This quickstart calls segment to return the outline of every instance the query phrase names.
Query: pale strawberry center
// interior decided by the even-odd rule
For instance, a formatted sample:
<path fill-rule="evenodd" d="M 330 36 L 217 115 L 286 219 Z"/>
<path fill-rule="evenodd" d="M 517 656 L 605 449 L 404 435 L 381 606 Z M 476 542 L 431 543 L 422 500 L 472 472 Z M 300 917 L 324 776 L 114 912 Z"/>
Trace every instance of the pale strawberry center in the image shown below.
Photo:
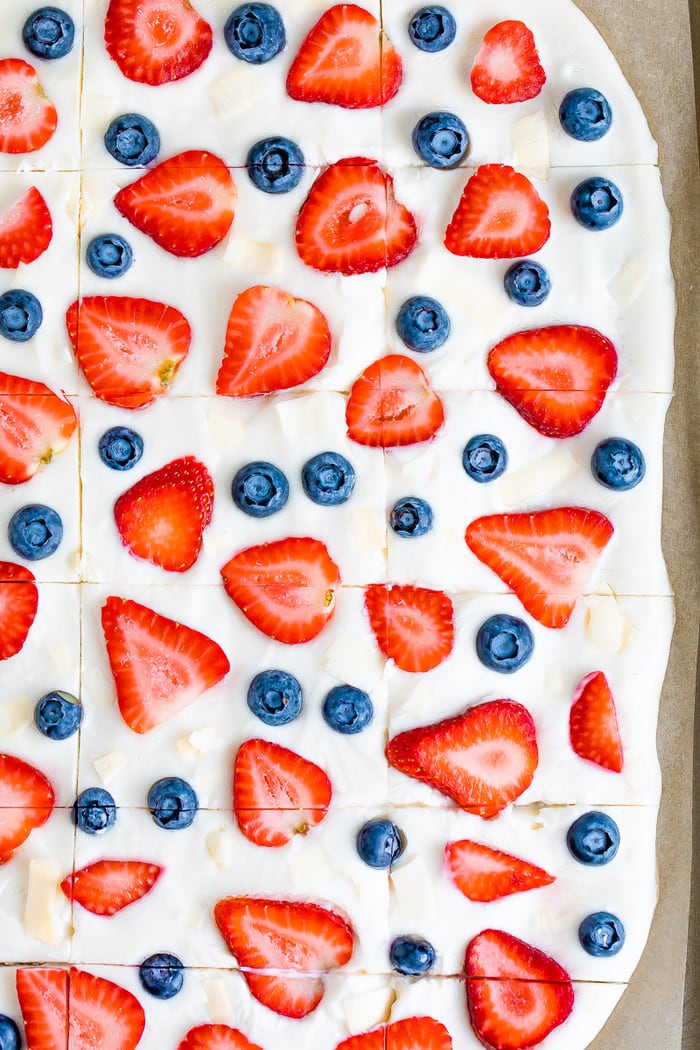
<path fill-rule="evenodd" d="M 512 49 L 507 46 L 494 46 L 490 52 L 486 63 L 486 67 L 490 75 L 496 80 L 507 82 L 517 79 L 520 75 L 520 69 L 517 62 L 514 57 Z"/>
<path fill-rule="evenodd" d="M 0 97 L 0 125 L 15 123 L 23 118 L 25 107 L 25 100 L 24 93 L 18 89 L 8 89 Z"/>
<path fill-rule="evenodd" d="M 145 20 L 144 28 L 152 47 L 156 48 L 163 47 L 171 49 L 176 46 L 181 32 L 178 20 L 173 15 L 168 7 L 157 7 L 149 12 Z"/>

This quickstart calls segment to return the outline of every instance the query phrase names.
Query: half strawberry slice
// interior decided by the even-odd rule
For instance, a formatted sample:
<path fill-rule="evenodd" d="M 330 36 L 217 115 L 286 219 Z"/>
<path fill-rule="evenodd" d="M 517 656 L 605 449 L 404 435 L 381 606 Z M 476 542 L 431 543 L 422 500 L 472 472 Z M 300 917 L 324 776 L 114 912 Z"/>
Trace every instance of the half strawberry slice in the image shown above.
<path fill-rule="evenodd" d="M 203 1024 L 190 1029 L 178 1045 L 177 1050 L 263 1050 L 257 1044 L 253 1044 L 241 1031 L 224 1024 Z"/>
<path fill-rule="evenodd" d="M 336 1050 L 453 1050 L 452 1039 L 446 1027 L 440 1022 L 430 1017 L 416 1016 L 402 1019 L 361 1034 L 349 1037 L 336 1046 Z"/>
<path fill-rule="evenodd" d="M 470 901 L 489 902 L 510 895 L 546 886 L 555 881 L 554 876 L 537 866 L 505 852 L 467 839 L 447 843 L 444 854 L 445 869 L 452 882 Z"/>
<path fill-rule="evenodd" d="M 454 643 L 453 605 L 451 599 L 443 592 L 413 586 L 375 584 L 367 587 L 365 593 L 365 605 L 379 649 L 386 658 L 392 660 L 401 670 L 416 673 L 429 671 L 441 664 L 451 653 Z"/>
<path fill-rule="evenodd" d="M 488 104 L 510 104 L 525 101 L 539 95 L 546 81 L 546 74 L 540 62 L 534 37 L 531 31 L 523 22 L 516 20 L 506 20 L 492 27 L 485 35 L 474 62 L 471 73 L 471 84 L 475 95 Z"/>
<path fill-rule="evenodd" d="M 55 394 L 45 384 L 0 372 L 0 482 L 13 485 L 27 482 L 45 465 L 66 448 L 77 427 L 77 417 L 72 405 Z"/>
<path fill-rule="evenodd" d="M 39 257 L 49 246 L 53 233 L 51 214 L 44 198 L 37 188 L 32 186 L 24 193 L 20 199 L 0 216 L 0 268 L 15 269 L 21 264 L 27 265 Z"/>
<path fill-rule="evenodd" d="M 585 675 L 576 688 L 570 714 L 570 740 L 573 751 L 580 757 L 612 772 L 621 773 L 624 763 L 622 746 L 614 699 L 607 679 L 603 672 L 599 671 Z"/>
<path fill-rule="evenodd" d="M 20 652 L 23 647 L 31 627 L 35 619 L 38 607 L 38 590 L 34 576 L 31 571 L 24 566 L 9 562 L 0 561 L 0 661 L 8 659 Z"/>
<path fill-rule="evenodd" d="M 419 443 L 432 439 L 444 423 L 444 409 L 439 396 L 434 392 L 424 371 L 411 359 L 402 355 L 388 355 L 370 364 L 352 385 L 346 408 L 346 420 L 348 436 L 357 443 L 374 447 L 388 448 Z"/>
<path fill-rule="evenodd" d="M 18 757 L 0 753 L 0 864 L 9 860 L 16 849 L 22 845 L 34 829 L 42 826 L 50 817 L 55 799 L 53 788 L 46 776 L 33 766 Z"/>
<path fill-rule="evenodd" d="M 528 178 L 507 165 L 488 164 L 480 166 L 467 182 L 456 210 L 447 228 L 444 243 L 450 252 L 459 256 L 495 259 L 518 258 L 537 252 L 548 241 L 551 227 L 548 208 Z"/>
<path fill-rule="evenodd" d="M 45 145 L 53 135 L 58 124 L 58 116 L 55 106 L 44 94 L 35 69 L 26 61 L 16 58 L 2 58 L 0 62 L 0 153 L 19 154 L 37 151 Z"/>
<path fill-rule="evenodd" d="M 104 38 L 107 51 L 127 79 L 140 83 L 154 86 L 179 80 L 189 75 L 199 68 L 211 50 L 213 39 L 211 26 L 201 17 L 188 0 L 111 0 L 105 18 Z"/>
<path fill-rule="evenodd" d="M 79 904 L 94 915 L 111 916 L 144 897 L 153 887 L 162 871 L 161 866 L 137 860 L 105 860 L 97 861 L 66 877 L 61 884 L 61 889 L 67 898 Z"/>

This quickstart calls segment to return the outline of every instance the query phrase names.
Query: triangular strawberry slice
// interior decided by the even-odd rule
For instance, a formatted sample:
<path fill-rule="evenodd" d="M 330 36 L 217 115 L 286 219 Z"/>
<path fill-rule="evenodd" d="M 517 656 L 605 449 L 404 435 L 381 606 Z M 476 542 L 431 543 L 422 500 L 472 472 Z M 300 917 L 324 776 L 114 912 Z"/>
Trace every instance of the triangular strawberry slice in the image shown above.
<path fill-rule="evenodd" d="M 285 644 L 295 644 L 311 641 L 327 626 L 335 609 L 335 594 L 341 583 L 338 569 L 322 541 L 307 537 L 289 537 L 284 539 L 251 547 L 237 553 L 220 569 L 226 592 L 247 619 L 265 635 Z"/>
<path fill-rule="evenodd" d="M 0 482 L 13 485 L 27 482 L 57 454 L 65 449 L 77 427 L 77 417 L 72 405 L 55 394 L 45 384 L 0 372 Z"/>
<path fill-rule="evenodd" d="M 454 255 L 478 258 L 518 258 L 537 252 L 547 241 L 550 235 L 550 223 L 548 209 L 527 177 L 506 165 L 489 164 L 480 166 L 467 182 L 456 210 L 447 228 L 444 244 Z"/>
<path fill-rule="evenodd" d="M 44 198 L 37 188 L 32 186 L 8 209 L 0 217 L 0 268 L 15 269 L 21 264 L 27 265 L 37 259 L 47 248 L 52 240 L 53 230 L 51 214 Z"/>
<path fill-rule="evenodd" d="M 104 859 L 93 863 L 67 876 L 61 884 L 61 889 L 66 897 L 96 915 L 111 916 L 143 897 L 153 888 L 163 869 L 157 865 L 137 860 L 110 860 Z"/>
<path fill-rule="evenodd" d="M 475 95 L 488 104 L 507 104 L 525 101 L 539 95 L 546 81 L 546 74 L 540 62 L 534 37 L 530 29 L 522 21 L 506 20 L 492 27 L 485 35 L 474 62 L 471 73 L 471 84 Z"/>
<path fill-rule="evenodd" d="M 415 1016 L 396 1021 L 365 1033 L 349 1037 L 336 1046 L 336 1050 L 419 1050 L 453 1050 L 452 1039 L 446 1027 L 440 1022 L 430 1017 Z"/>
<path fill-rule="evenodd" d="M 305 264 L 322 272 L 350 275 L 377 271 L 396 265 L 409 255 L 415 246 L 417 238 L 416 222 L 410 212 L 395 199 L 391 175 L 383 172 L 376 160 L 359 157 L 341 159 L 327 168 L 316 179 L 298 215 L 295 235 L 298 254 Z"/>
<path fill-rule="evenodd" d="M 293 297 L 279 288 L 266 286 L 253 286 L 240 294 L 234 302 L 228 319 L 224 355 L 216 381 L 216 392 L 221 395 L 236 397 L 258 395 L 299 386 L 319 373 L 328 361 L 331 349 L 331 335 L 326 318 L 311 302 Z"/>
<path fill-rule="evenodd" d="M 600 512 L 578 507 L 559 507 L 531 513 L 496 514 L 478 518 L 468 525 L 464 538 L 471 551 L 486 565 L 515 593 L 528 613 L 546 628 L 562 628 L 568 623 L 577 600 L 589 584 L 597 562 L 614 532 L 611 522 Z"/>
<path fill-rule="evenodd" d="M 0 864 L 9 860 L 16 849 L 24 843 L 32 831 L 46 823 L 53 809 L 55 797 L 52 785 L 43 773 L 20 758 L 7 754 L 0 753 Z"/>
<path fill-rule="evenodd" d="M 445 869 L 452 882 L 469 900 L 481 902 L 490 902 L 511 894 L 523 892 L 551 884 L 556 879 L 543 869 L 508 853 L 467 839 L 447 843 L 444 854 Z"/>
<path fill-rule="evenodd" d="M 617 372 L 617 353 L 611 341 L 595 329 L 576 325 L 558 325 L 545 328 L 521 331 L 507 337 L 489 351 L 487 365 L 498 391 L 539 434 L 563 439 L 581 433 L 601 407 L 608 389 Z"/>
<path fill-rule="evenodd" d="M 23 647 L 36 615 L 38 607 L 38 590 L 33 573 L 25 567 L 11 562 L 0 561 L 0 661 L 8 659 L 17 654 Z"/>
<path fill-rule="evenodd" d="M 59 122 L 55 106 L 44 94 L 35 69 L 26 61 L 15 58 L 0 59 L 0 153 L 18 154 L 33 152 L 43 147 L 53 135 Z"/>
<path fill-rule="evenodd" d="M 107 51 L 127 79 L 143 84 L 158 85 L 182 79 L 197 70 L 207 57 L 212 47 L 213 37 L 211 26 L 201 17 L 188 0 L 111 0 L 106 14 L 104 35 Z"/>
<path fill-rule="evenodd" d="M 101 620 L 120 712 L 126 724 L 135 732 L 143 734 L 166 721 L 197 699 L 226 675 L 230 668 L 228 659 L 218 644 L 197 630 L 161 615 L 137 602 L 109 596 L 102 609 Z"/>
<path fill-rule="evenodd" d="M 392 99 L 400 87 L 402 76 L 401 59 L 386 35 L 382 35 L 380 24 L 373 14 L 355 4 L 336 4 L 325 12 L 307 35 L 290 69 L 287 80 L 287 93 L 294 99 L 305 102 L 322 102 L 353 109 L 378 107 Z"/>
<path fill-rule="evenodd" d="M 576 688 L 570 714 L 570 740 L 572 748 L 578 756 L 613 772 L 620 773 L 623 767 L 623 752 L 614 699 L 607 679 L 603 672 L 598 671 L 586 675 Z"/>
<path fill-rule="evenodd" d="M 199 257 L 214 248 L 227 234 L 234 219 L 237 191 L 228 168 L 220 158 L 204 150 L 190 150 L 167 159 L 118 192 L 114 199 L 115 206 L 138 230 L 150 237 L 162 248 L 178 257 Z"/>
<path fill-rule="evenodd" d="M 224 1024 L 204 1024 L 190 1029 L 178 1045 L 177 1050 L 262 1050 L 259 1046 L 246 1038 L 243 1033 Z"/>
<path fill-rule="evenodd" d="M 238 750 L 234 765 L 233 788 L 233 808 L 239 828 L 244 836 L 257 845 L 271 847 L 280 847 L 290 842 L 296 834 L 305 834 L 324 819 L 331 801 L 332 789 L 330 779 L 319 766 L 283 746 L 261 739 L 251 739 L 244 742 Z"/>
<path fill-rule="evenodd" d="M 25 1029 L 25 1035 L 28 1047 L 35 1047 L 39 1050 L 68 1050 L 68 971 L 63 969 L 19 968 L 16 972 L 16 989 Z"/>
<path fill-rule="evenodd" d="M 373 584 L 365 589 L 365 605 L 373 632 L 380 650 L 385 657 L 392 660 L 402 670 L 416 673 L 430 671 L 450 656 L 454 643 L 453 604 L 445 592 L 407 585 L 395 585 Z"/>
<path fill-rule="evenodd" d="M 346 420 L 348 436 L 359 444 L 385 448 L 415 444 L 432 439 L 444 423 L 444 409 L 439 396 L 434 391 L 423 369 L 411 359 L 402 355 L 388 355 L 370 364 L 352 385 L 346 408 Z"/>
<path fill-rule="evenodd" d="M 494 816 L 515 800 L 530 786 L 538 761 L 535 724 L 526 708 L 513 700 L 495 700 L 478 704 L 459 715 L 434 724 L 402 732 L 389 741 L 385 752 L 390 766 L 436 789 L 451 798 L 463 809 L 486 818 Z"/>

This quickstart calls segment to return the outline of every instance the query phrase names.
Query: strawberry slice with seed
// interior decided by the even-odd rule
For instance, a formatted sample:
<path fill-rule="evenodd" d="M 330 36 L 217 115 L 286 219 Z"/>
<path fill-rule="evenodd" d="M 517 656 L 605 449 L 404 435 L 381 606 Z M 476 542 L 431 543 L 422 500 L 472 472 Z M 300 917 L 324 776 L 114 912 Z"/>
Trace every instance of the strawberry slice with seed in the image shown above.
<path fill-rule="evenodd" d="M 21 263 L 26 265 L 36 260 L 48 247 L 53 237 L 53 228 L 51 214 L 44 198 L 37 188 L 32 186 L 8 209 L 0 217 L 0 269 L 16 269 Z"/>
<path fill-rule="evenodd" d="M 72 405 L 55 394 L 45 384 L 0 372 L 0 483 L 16 485 L 27 482 L 45 465 L 66 448 L 77 426 L 77 417 Z"/>
<path fill-rule="evenodd" d="M 380 650 L 387 659 L 392 659 L 401 670 L 414 673 L 429 671 L 441 664 L 452 652 L 454 640 L 453 604 L 444 592 L 408 585 L 394 585 L 374 584 L 367 587 L 365 593 L 365 605 L 373 632 Z"/>
<path fill-rule="evenodd" d="M 546 81 L 546 74 L 540 62 L 534 37 L 530 29 L 522 21 L 506 20 L 492 27 L 485 35 L 474 62 L 471 73 L 471 84 L 475 95 L 488 104 L 507 104 L 525 101 L 539 95 Z"/>
<path fill-rule="evenodd" d="M 455 255 L 486 259 L 520 258 L 539 251 L 549 238 L 551 226 L 547 206 L 527 177 L 506 165 L 489 164 L 480 166 L 467 182 L 457 207 L 446 231 L 444 244 Z"/>
<path fill-rule="evenodd" d="M 623 752 L 614 699 L 607 679 L 603 672 L 598 671 L 589 674 L 583 678 L 576 688 L 570 714 L 570 742 L 575 753 L 582 758 L 619 774 L 623 767 Z"/>
<path fill-rule="evenodd" d="M 178 1045 L 177 1050 L 263 1050 L 258 1045 L 251 1042 L 238 1030 L 223 1024 L 204 1024 L 189 1030 L 184 1038 Z"/>
<path fill-rule="evenodd" d="M 104 36 L 107 52 L 128 80 L 154 86 L 182 79 L 197 70 L 209 55 L 213 41 L 212 27 L 202 18 L 188 0 L 111 0 L 105 18 Z"/>
<path fill-rule="evenodd" d="M 469 900 L 481 902 L 490 902 L 511 894 L 523 892 L 551 884 L 556 879 L 543 869 L 508 853 L 467 839 L 447 843 L 444 854 L 445 869 L 452 882 Z"/>
<path fill-rule="evenodd" d="M 446 1027 L 440 1022 L 430 1017 L 415 1016 L 399 1020 L 371 1031 L 350 1037 L 337 1045 L 336 1050 L 418 1050 L 453 1050 L 452 1039 Z"/>
<path fill-rule="evenodd" d="M 19 154 L 33 152 L 42 148 L 54 134 L 58 123 L 57 111 L 53 104 L 44 94 L 35 69 L 26 61 L 15 58 L 0 59 L 0 153 Z"/>
<path fill-rule="evenodd" d="M 42 772 L 23 760 L 12 755 L 0 753 L 0 864 L 5 863 L 26 840 L 34 829 L 42 826 L 48 819 L 53 809 L 55 798 L 52 785 Z"/>
<path fill-rule="evenodd" d="M 153 888 L 163 869 L 157 865 L 137 860 L 108 860 L 104 859 L 93 863 L 69 875 L 61 884 L 61 890 L 68 899 L 76 902 L 94 915 L 111 916 L 143 897 Z"/>
<path fill-rule="evenodd" d="M 348 436 L 359 444 L 385 448 L 409 445 L 431 440 L 444 423 L 444 409 L 439 396 L 433 390 L 423 369 L 411 359 L 401 355 L 388 355 L 369 365 L 352 385 L 346 408 L 346 420 Z"/>
<path fill-rule="evenodd" d="M 33 573 L 25 567 L 11 562 L 0 561 L 0 661 L 8 659 L 20 652 L 23 647 L 36 615 L 38 607 L 38 590 Z"/>

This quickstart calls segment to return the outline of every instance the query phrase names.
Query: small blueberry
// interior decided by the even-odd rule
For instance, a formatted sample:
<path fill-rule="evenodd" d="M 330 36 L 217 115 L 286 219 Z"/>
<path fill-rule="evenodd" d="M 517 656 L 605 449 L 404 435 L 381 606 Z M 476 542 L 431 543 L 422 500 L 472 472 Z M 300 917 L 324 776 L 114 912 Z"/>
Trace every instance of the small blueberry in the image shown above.
<path fill-rule="evenodd" d="M 429 504 L 421 498 L 411 496 L 400 499 L 391 510 L 389 521 L 392 529 L 398 536 L 406 538 L 415 538 L 425 535 L 433 528 L 433 511 Z"/>
<path fill-rule="evenodd" d="M 379 818 L 366 822 L 358 832 L 356 843 L 357 850 L 361 858 L 368 866 L 379 869 L 389 868 L 401 855 L 405 848 L 405 840 L 402 832 L 393 822 L 387 819 Z"/>
<path fill-rule="evenodd" d="M 51 740 L 60 741 L 67 739 L 76 733 L 82 721 L 83 711 L 81 703 L 77 698 L 64 691 L 54 691 L 43 696 L 36 704 L 34 714 L 35 725 L 42 734 Z"/>
<path fill-rule="evenodd" d="M 128 166 L 141 166 L 149 163 L 156 158 L 160 150 L 160 137 L 156 127 L 146 116 L 134 113 L 128 113 L 115 118 L 110 124 L 105 134 L 104 139 L 106 148 L 113 158 L 119 162 Z"/>
<path fill-rule="evenodd" d="M 167 830 L 180 830 L 189 827 L 193 822 L 199 807 L 196 794 L 191 786 L 184 780 L 178 777 L 167 777 L 159 780 L 152 785 L 148 794 L 147 803 L 154 821 L 158 826 Z"/>
<path fill-rule="evenodd" d="M 272 5 L 254 2 L 241 4 L 230 15 L 225 24 L 224 37 L 228 48 L 235 57 L 252 64 L 262 64 L 269 61 L 282 51 L 286 43 L 284 24 L 279 13 Z"/>
<path fill-rule="evenodd" d="M 279 468 L 266 461 L 254 461 L 241 468 L 236 474 L 232 483 L 232 495 L 235 505 L 247 515 L 257 518 L 267 517 L 283 509 L 287 502 L 289 494 L 289 486 L 286 476 Z"/>
<path fill-rule="evenodd" d="M 567 93 L 561 103 L 559 110 L 559 119 L 564 130 L 572 137 L 580 141 L 589 142 L 599 140 L 608 132 L 612 121 L 612 112 L 608 101 L 603 94 L 592 88 L 578 88 Z"/>
<path fill-rule="evenodd" d="M 517 304 L 528 307 L 535 307 L 545 301 L 551 289 L 551 281 L 545 268 L 538 263 L 531 260 L 525 260 L 514 263 L 510 266 L 504 277 L 504 287 L 509 298 Z"/>
<path fill-rule="evenodd" d="M 9 340 L 15 342 L 25 342 L 33 337 L 43 322 L 43 311 L 39 300 L 30 292 L 19 289 L 11 289 L 0 296 L 0 334 Z"/>
<path fill-rule="evenodd" d="M 497 614 L 486 620 L 477 631 L 476 642 L 477 655 L 484 666 L 502 673 L 513 673 L 525 664 L 531 657 L 534 646 L 533 635 L 528 625 L 521 619 L 505 614 Z"/>
<path fill-rule="evenodd" d="M 111 428 L 100 437 L 98 445 L 98 452 L 101 460 L 108 468 L 120 471 L 130 470 L 138 463 L 142 456 L 144 447 L 143 440 L 139 434 L 129 428 L 121 426 L 116 426 Z"/>
<path fill-rule="evenodd" d="M 443 306 L 435 299 L 425 296 L 415 296 L 404 302 L 396 317 L 396 329 L 401 339 L 408 348 L 418 352 L 431 352 L 442 346 L 450 336 L 451 326 L 449 317 Z"/>
<path fill-rule="evenodd" d="M 252 146 L 247 155 L 246 164 L 249 177 L 256 187 L 266 193 L 277 194 L 289 192 L 299 184 L 304 174 L 305 158 L 299 146 L 287 138 L 276 136 L 259 141 Z"/>
<path fill-rule="evenodd" d="M 403 935 L 394 939 L 390 947 L 390 961 L 392 966 L 398 973 L 408 976 L 419 976 L 425 974 L 434 966 L 436 959 L 435 948 L 426 940 L 416 936 Z"/>
<path fill-rule="evenodd" d="M 409 36 L 415 46 L 423 51 L 433 53 L 441 51 L 448 47 L 454 40 L 456 32 L 456 24 L 453 16 L 444 6 L 432 5 L 420 9 L 411 17 L 409 24 Z"/>
<path fill-rule="evenodd" d="M 445 112 L 433 112 L 422 117 L 415 126 L 412 135 L 412 140 L 415 151 L 429 166 L 438 169 L 450 169 L 459 165 L 466 155 L 469 145 L 469 137 L 466 126 L 461 119 L 454 114 Z"/>
<path fill-rule="evenodd" d="M 117 817 L 117 808 L 111 794 L 106 790 L 99 788 L 88 788 L 81 792 L 73 806 L 72 813 L 73 823 L 83 832 L 93 835 L 104 833 L 115 824 Z"/>
<path fill-rule="evenodd" d="M 327 724 L 336 731 L 345 735 L 353 735 L 359 733 L 369 725 L 373 717 L 373 705 L 371 699 L 367 693 L 360 689 L 346 684 L 341 684 L 331 689 L 325 697 L 322 708 L 322 714 Z"/>
<path fill-rule="evenodd" d="M 60 545 L 63 534 L 62 520 L 56 511 L 44 504 L 31 504 L 18 509 L 10 520 L 8 528 L 9 542 L 17 555 L 31 561 L 41 560 L 55 553 Z"/>
<path fill-rule="evenodd" d="M 356 477 L 352 464 L 340 454 L 330 451 L 315 455 L 303 465 L 301 476 L 303 489 L 309 499 L 320 506 L 337 506 L 347 502 L 353 493 Z"/>
<path fill-rule="evenodd" d="M 150 956 L 142 962 L 139 968 L 139 977 L 144 990 L 156 998 L 163 1000 L 171 999 L 181 991 L 184 981 L 184 966 L 182 962 L 177 956 L 167 953 L 157 953 Z"/>
<path fill-rule="evenodd" d="M 11 1018 L 4 1014 L 0 1014 L 0 1050 L 21 1050 L 22 1042 L 18 1026 Z"/>
<path fill-rule="evenodd" d="M 64 11 L 50 5 L 37 10 L 26 19 L 23 28 L 22 35 L 25 46 L 34 56 L 48 60 L 59 59 L 69 54 L 73 47 L 75 34 L 74 20 Z"/>
<path fill-rule="evenodd" d="M 610 179 L 594 176 L 578 184 L 571 195 L 571 210 L 578 223 L 593 231 L 600 231 L 610 228 L 619 221 L 623 211 L 623 199 L 621 191 Z"/>
<path fill-rule="evenodd" d="M 472 437 L 465 447 L 462 459 L 464 470 L 476 483 L 485 483 L 493 481 L 500 477 L 506 469 L 508 460 L 506 448 L 500 438 L 490 434 L 479 434 Z"/>
<path fill-rule="evenodd" d="M 629 440 L 618 438 L 609 438 L 599 443 L 594 451 L 591 462 L 592 473 L 598 482 L 608 488 L 620 491 L 626 491 L 638 485 L 644 477 L 646 469 L 644 457 L 638 446 Z"/>
<path fill-rule="evenodd" d="M 106 234 L 95 238 L 87 245 L 86 260 L 89 267 L 97 276 L 113 279 L 123 275 L 131 266 L 133 259 L 131 247 L 124 238 L 116 234 Z"/>
<path fill-rule="evenodd" d="M 615 821 L 606 814 L 598 811 L 589 811 L 578 818 L 570 827 L 567 834 L 567 846 L 573 857 L 582 864 L 597 866 L 608 864 L 617 854 L 620 842 L 620 831 Z"/>
<path fill-rule="evenodd" d="M 602 911 L 587 916 L 581 923 L 578 930 L 579 940 L 582 946 L 587 953 L 595 957 L 609 957 L 615 955 L 622 949 L 625 939 L 625 932 L 623 924 L 618 917 L 608 912 Z"/>
<path fill-rule="evenodd" d="M 303 695 L 300 683 L 293 674 L 280 670 L 266 670 L 257 674 L 250 683 L 247 694 L 247 703 L 250 710 L 266 725 L 277 726 L 287 724 L 297 718 L 301 711 L 303 703 Z"/>

